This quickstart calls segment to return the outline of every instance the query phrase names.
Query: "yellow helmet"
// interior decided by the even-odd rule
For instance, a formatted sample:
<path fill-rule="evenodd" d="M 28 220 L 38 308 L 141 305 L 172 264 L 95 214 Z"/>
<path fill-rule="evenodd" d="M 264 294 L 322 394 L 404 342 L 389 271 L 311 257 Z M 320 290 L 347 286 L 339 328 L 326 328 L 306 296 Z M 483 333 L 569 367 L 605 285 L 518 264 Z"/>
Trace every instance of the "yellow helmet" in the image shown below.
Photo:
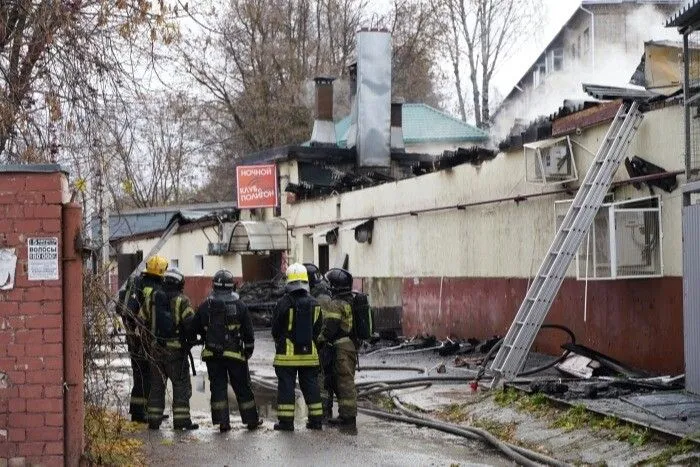
<path fill-rule="evenodd" d="M 300 289 L 309 290 L 308 275 L 306 267 L 303 265 L 298 263 L 294 263 L 288 267 L 286 272 L 287 282 L 287 291 L 299 290 Z"/>
<path fill-rule="evenodd" d="M 145 272 L 152 275 L 163 277 L 165 272 L 168 268 L 168 261 L 163 257 L 158 255 L 154 255 L 147 260 Z"/>

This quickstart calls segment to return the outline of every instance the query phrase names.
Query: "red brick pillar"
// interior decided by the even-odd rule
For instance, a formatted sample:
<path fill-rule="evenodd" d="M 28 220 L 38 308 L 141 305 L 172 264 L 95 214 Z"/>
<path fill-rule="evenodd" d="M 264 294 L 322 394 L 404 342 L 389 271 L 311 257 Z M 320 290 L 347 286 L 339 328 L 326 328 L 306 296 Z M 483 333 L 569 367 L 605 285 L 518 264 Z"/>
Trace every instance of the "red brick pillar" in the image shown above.
<path fill-rule="evenodd" d="M 41 464 L 47 466 L 64 464 L 64 433 L 65 425 L 64 402 L 64 365 L 63 282 L 62 219 L 63 205 L 67 197 L 67 178 L 58 166 L 0 166 L 0 274 L 6 277 L 0 277 L 0 465 Z M 16 267 L 9 272 L 14 273 L 14 284 L 8 284 L 8 259 L 12 252 L 16 257 Z M 82 421 L 79 428 L 82 434 Z"/>

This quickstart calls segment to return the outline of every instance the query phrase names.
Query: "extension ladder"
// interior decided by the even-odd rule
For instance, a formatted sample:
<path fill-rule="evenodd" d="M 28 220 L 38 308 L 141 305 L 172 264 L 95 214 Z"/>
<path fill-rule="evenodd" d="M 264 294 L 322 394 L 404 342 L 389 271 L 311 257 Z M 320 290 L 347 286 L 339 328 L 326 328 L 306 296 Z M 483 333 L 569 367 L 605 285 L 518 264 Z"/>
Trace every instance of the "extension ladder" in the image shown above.
<path fill-rule="evenodd" d="M 621 105 L 561 225 L 542 263 L 490 368 L 495 375 L 491 386 L 496 388 L 501 378 L 512 381 L 522 369 L 535 338 L 558 292 L 570 263 L 577 253 L 611 185 L 614 176 L 643 118 L 636 102 Z"/>

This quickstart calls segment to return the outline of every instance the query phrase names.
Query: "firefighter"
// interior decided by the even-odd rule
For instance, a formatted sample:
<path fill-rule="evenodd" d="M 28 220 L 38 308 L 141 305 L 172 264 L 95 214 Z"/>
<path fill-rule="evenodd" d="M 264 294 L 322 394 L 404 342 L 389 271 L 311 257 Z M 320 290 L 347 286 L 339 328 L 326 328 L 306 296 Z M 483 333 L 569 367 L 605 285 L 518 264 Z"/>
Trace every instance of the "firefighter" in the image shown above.
<path fill-rule="evenodd" d="M 348 271 L 338 268 L 333 268 L 326 273 L 325 277 L 329 284 L 332 295 L 332 299 L 323 314 L 324 319 L 322 333 L 319 340 L 323 346 L 329 345 L 333 347 L 334 357 L 333 371 L 334 387 L 338 400 L 339 418 L 328 420 L 329 425 L 338 426 L 343 432 L 356 434 L 357 395 L 355 384 L 355 368 L 357 364 L 357 348 L 353 338 L 352 286 L 353 282 L 352 276 Z"/>
<path fill-rule="evenodd" d="M 146 423 L 146 410 L 147 398 L 150 391 L 150 367 L 143 340 L 138 318 L 144 293 L 150 295 L 153 289 L 162 287 L 162 277 L 168 266 L 167 260 L 161 256 L 156 255 L 149 258 L 146 263 L 145 271 L 139 276 L 130 277 L 124 290 L 120 291 L 120 304 L 119 309 L 125 330 L 127 345 L 131 362 L 132 374 L 132 388 L 130 398 L 130 408 L 131 420 L 135 422 Z"/>
<path fill-rule="evenodd" d="M 325 422 L 332 417 L 333 397 L 335 393 L 333 373 L 334 357 L 333 346 L 329 345 L 323 345 L 318 348 L 320 365 L 319 378 L 319 384 L 323 409 L 323 418 Z M 330 297 L 331 293 L 327 283 L 324 277 L 320 272 L 317 266 L 311 263 L 304 263 L 309 280 L 310 293 L 318 302 L 321 309 L 322 318 L 329 308 L 331 299 Z"/>
<path fill-rule="evenodd" d="M 185 323 L 193 319 L 194 311 L 187 296 L 183 293 L 184 285 L 184 276 L 176 269 L 169 269 L 164 273 L 162 290 L 153 292 L 150 299 L 141 309 L 141 318 L 150 331 L 151 340 L 150 391 L 148 398 L 147 413 L 149 428 L 155 430 L 159 429 L 163 416 L 165 405 L 165 395 L 167 380 L 170 379 L 173 390 L 173 429 L 178 430 L 196 430 L 199 426 L 191 422 L 189 403 L 192 393 L 189 369 L 188 352 L 184 329 Z"/>
<path fill-rule="evenodd" d="M 284 296 L 277 302 L 272 319 L 272 335 L 275 341 L 276 353 L 274 360 L 275 371 L 278 378 L 277 412 L 279 421 L 274 426 L 274 430 L 294 431 L 295 385 L 298 373 L 300 387 L 308 408 L 308 415 L 307 429 L 321 430 L 323 412 L 319 388 L 319 362 L 317 348 L 317 340 L 321 330 L 322 319 L 320 307 L 317 302 L 309 293 L 309 282 L 306 268 L 302 264 L 296 263 L 289 266 L 286 272 L 287 280 Z"/>
<path fill-rule="evenodd" d="M 228 400 L 228 384 L 232 386 L 236 397 L 242 421 L 250 431 L 256 429 L 263 423 L 258 415 L 258 411 L 251 386 L 248 363 L 254 352 L 254 336 L 252 324 L 247 308 L 234 290 L 235 284 L 233 274 L 227 270 L 219 270 L 213 277 L 213 290 L 200 306 L 191 323 L 191 334 L 200 334 L 204 343 L 202 358 L 206 363 L 211 387 L 211 405 L 212 421 L 214 425 L 218 425 L 221 433 L 231 430 Z"/>

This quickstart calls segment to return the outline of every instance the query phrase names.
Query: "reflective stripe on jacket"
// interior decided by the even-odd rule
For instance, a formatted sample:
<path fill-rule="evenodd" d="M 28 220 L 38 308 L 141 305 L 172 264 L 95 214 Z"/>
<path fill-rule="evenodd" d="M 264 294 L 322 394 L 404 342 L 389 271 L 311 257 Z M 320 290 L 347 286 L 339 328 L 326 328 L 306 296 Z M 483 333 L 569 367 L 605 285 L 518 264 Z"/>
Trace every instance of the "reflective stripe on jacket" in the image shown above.
<path fill-rule="evenodd" d="M 245 356 L 240 351 L 228 350 L 224 350 L 221 356 L 237 360 L 246 361 Z M 201 357 L 203 360 L 214 356 L 213 352 L 204 346 L 201 353 Z M 227 331 L 232 332 L 239 331 L 241 327 L 240 323 L 227 325 Z M 206 324 L 204 327 L 205 333 L 208 328 Z"/>
<path fill-rule="evenodd" d="M 299 366 L 306 367 L 319 365 L 319 359 L 316 345 L 316 341 L 320 332 L 321 320 L 321 308 L 313 297 L 305 295 L 295 300 L 289 296 L 283 297 L 278 303 L 273 320 L 273 333 L 276 343 L 276 354 L 274 360 L 274 366 Z M 296 336 L 305 336 L 303 341 L 295 342 Z M 309 329 L 297 329 L 298 326 L 308 326 Z M 311 312 L 311 316 L 304 316 L 299 314 Z"/>

